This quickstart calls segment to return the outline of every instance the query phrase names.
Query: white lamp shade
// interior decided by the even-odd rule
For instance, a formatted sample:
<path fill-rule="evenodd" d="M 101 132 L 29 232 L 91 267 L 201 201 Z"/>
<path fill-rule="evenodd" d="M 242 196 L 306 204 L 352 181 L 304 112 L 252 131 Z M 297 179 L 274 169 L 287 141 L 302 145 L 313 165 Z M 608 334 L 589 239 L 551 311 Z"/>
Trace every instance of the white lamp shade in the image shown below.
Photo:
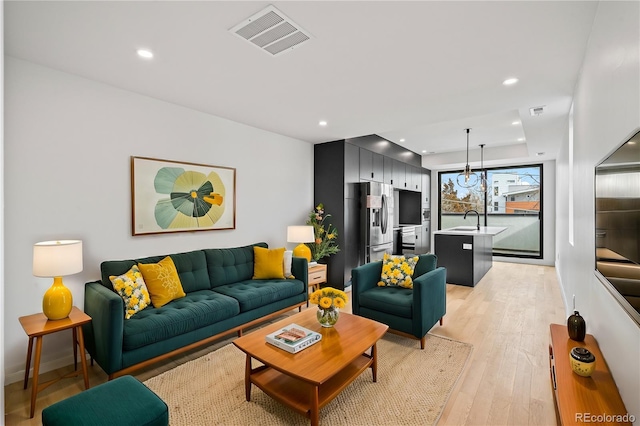
<path fill-rule="evenodd" d="M 315 239 L 313 226 L 288 226 L 287 231 L 287 241 L 293 243 L 307 243 L 314 242 Z"/>
<path fill-rule="evenodd" d="M 49 241 L 36 243 L 33 248 L 33 275 L 39 277 L 60 277 L 70 275 L 83 271 L 82 245 L 82 241 L 78 240 L 62 240 L 60 241 Z"/>

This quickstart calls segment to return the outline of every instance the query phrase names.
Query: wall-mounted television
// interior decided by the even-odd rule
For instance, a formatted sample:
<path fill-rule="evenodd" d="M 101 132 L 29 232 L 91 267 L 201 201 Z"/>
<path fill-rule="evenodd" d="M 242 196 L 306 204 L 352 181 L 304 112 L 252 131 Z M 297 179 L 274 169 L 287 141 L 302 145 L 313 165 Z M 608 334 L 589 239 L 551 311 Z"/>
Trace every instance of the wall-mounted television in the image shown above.
<path fill-rule="evenodd" d="M 610 155 L 595 167 L 595 247 L 596 269 L 598 278 L 611 292 L 631 317 L 640 325 L 640 131 L 637 132 L 620 146 Z"/>

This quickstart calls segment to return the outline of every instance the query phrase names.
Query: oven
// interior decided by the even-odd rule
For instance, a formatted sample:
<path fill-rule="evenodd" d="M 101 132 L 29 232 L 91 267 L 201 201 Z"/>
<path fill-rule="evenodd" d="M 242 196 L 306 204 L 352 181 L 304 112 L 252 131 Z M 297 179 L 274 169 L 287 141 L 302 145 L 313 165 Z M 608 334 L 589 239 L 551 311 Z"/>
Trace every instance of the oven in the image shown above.
<path fill-rule="evenodd" d="M 406 226 L 401 228 L 401 242 L 402 254 L 414 254 L 416 249 L 416 228 L 412 226 Z"/>

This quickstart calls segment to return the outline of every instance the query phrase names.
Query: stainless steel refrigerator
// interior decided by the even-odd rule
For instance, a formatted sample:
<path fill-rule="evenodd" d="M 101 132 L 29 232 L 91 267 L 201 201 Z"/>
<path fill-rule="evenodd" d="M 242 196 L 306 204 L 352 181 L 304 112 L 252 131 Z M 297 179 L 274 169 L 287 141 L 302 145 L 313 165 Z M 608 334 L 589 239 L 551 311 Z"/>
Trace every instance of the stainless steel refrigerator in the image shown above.
<path fill-rule="evenodd" d="M 393 230 L 394 218 L 394 199 L 393 188 L 391 185 L 374 182 L 367 182 L 365 183 L 360 183 L 360 221 L 361 229 L 360 260 L 361 264 L 368 263 L 382 259 L 385 252 L 393 254 L 394 234 Z"/>

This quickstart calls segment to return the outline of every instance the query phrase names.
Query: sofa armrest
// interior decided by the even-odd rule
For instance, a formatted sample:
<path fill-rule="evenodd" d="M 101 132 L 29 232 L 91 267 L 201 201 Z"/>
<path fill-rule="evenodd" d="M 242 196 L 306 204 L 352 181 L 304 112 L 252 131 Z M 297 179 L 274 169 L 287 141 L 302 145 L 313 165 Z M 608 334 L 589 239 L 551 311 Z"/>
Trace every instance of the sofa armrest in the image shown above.
<path fill-rule="evenodd" d="M 295 279 L 302 281 L 305 285 L 305 289 L 309 288 L 308 287 L 308 263 L 306 259 L 301 257 L 292 257 L 292 261 L 291 272 Z"/>
<path fill-rule="evenodd" d="M 103 286 L 100 282 L 90 282 L 85 284 L 84 310 L 93 320 L 83 328 L 84 335 L 87 342 L 87 350 L 108 375 L 122 368 L 123 335 L 124 321 L 124 301 L 119 295 Z"/>
<path fill-rule="evenodd" d="M 436 322 L 446 314 L 446 269 L 443 267 L 439 267 L 418 277 L 414 280 L 413 291 L 414 321 L 413 323 L 414 331 L 416 336 L 422 336 L 427 333 Z"/>
<path fill-rule="evenodd" d="M 352 310 L 354 314 L 359 315 L 359 295 L 369 289 L 377 287 L 377 283 L 380 281 L 382 269 L 382 261 L 376 261 L 356 267 L 352 271 Z"/>

